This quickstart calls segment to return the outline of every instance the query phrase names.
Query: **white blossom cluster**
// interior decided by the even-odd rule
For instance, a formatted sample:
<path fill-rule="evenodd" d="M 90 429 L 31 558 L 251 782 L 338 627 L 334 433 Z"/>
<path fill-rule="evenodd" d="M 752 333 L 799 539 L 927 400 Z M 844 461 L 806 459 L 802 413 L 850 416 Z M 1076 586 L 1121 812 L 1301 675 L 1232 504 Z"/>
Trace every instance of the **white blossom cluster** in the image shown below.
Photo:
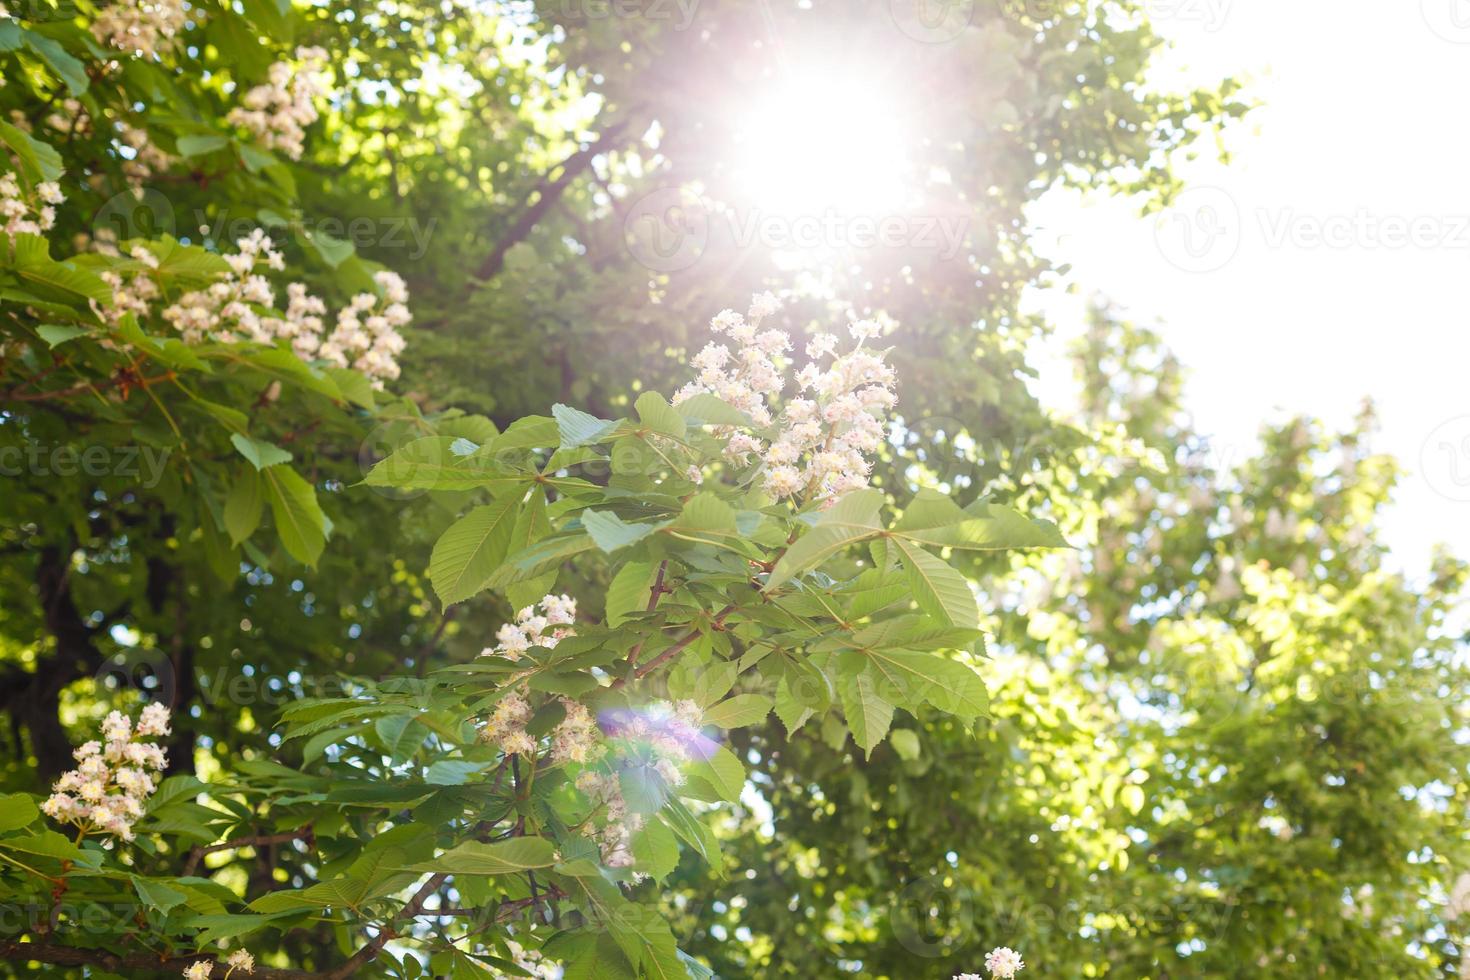
<path fill-rule="evenodd" d="M 175 46 L 177 37 L 186 27 L 191 15 L 189 5 L 183 0 L 121 0 L 102 9 L 91 26 L 91 31 L 98 41 L 124 52 L 151 59 L 168 52 Z"/>
<path fill-rule="evenodd" d="M 725 457 L 738 466 L 748 466 L 753 456 L 763 460 L 763 488 L 776 499 L 829 500 L 867 485 L 871 467 L 869 457 L 884 440 L 884 415 L 895 405 L 895 374 L 882 355 L 863 346 L 883 329 L 873 320 L 852 320 L 848 329 L 857 346 L 839 355 L 837 335 L 817 333 L 805 347 L 810 361 L 795 374 L 798 395 L 786 401 L 776 436 L 768 446 L 750 432 L 730 431 L 725 448 Z M 746 317 L 727 309 L 711 320 L 711 330 L 727 334 L 740 345 L 734 354 L 725 344 L 710 343 L 692 360 L 700 375 L 676 394 L 675 404 L 699 393 L 709 392 L 750 415 L 757 429 L 774 423 L 768 399 L 782 392 L 785 379 L 776 358 L 792 346 L 785 331 L 758 329 L 761 321 L 779 308 L 779 302 L 768 293 L 756 296 Z"/>
<path fill-rule="evenodd" d="M 304 149 L 305 129 L 319 117 L 313 99 L 327 93 L 321 74 L 327 65 L 327 53 L 320 47 L 297 47 L 296 57 L 302 64 L 298 67 L 283 61 L 272 63 L 268 73 L 269 81 L 246 92 L 241 105 L 232 109 L 227 116 L 228 122 L 246 129 L 267 148 L 280 150 L 293 160 L 300 160 Z"/>
<path fill-rule="evenodd" d="M 690 760 L 690 749 L 700 737 L 701 712 L 695 701 L 683 700 L 674 705 L 659 700 L 626 718 L 616 719 L 610 726 L 615 737 L 641 742 L 650 748 L 655 758 L 653 766 L 668 786 L 680 786 L 686 781 L 679 764 Z M 609 867 L 627 867 L 635 863 L 631 848 L 633 836 L 643 827 L 643 816 L 629 811 L 621 790 L 621 781 L 617 771 L 604 772 L 588 769 L 577 775 L 575 786 L 603 810 L 603 821 L 594 834 L 604 864 Z"/>
<path fill-rule="evenodd" d="M 382 298 L 370 293 L 357 294 L 338 314 L 333 330 L 323 339 L 326 304 L 298 282 L 287 286 L 287 303 L 283 317 L 274 316 L 275 290 L 258 268 L 284 269 L 284 260 L 261 228 L 237 242 L 238 253 L 224 256 L 232 271 L 206 289 L 187 292 L 163 311 L 163 316 L 191 345 L 208 339 L 230 343 L 246 340 L 273 345 L 278 339 L 287 339 L 298 356 L 360 371 L 381 388 L 383 381 L 396 378 L 401 373 L 396 358 L 406 344 L 396 329 L 411 321 L 406 284 L 397 274 L 385 270 L 375 274 L 374 281 L 383 291 Z M 128 284 L 134 296 L 138 287 Z"/>
<path fill-rule="evenodd" d="M 227 969 L 223 977 L 227 980 L 237 970 L 245 974 L 253 974 L 255 967 L 255 962 L 252 954 L 243 949 L 237 949 L 229 955 L 226 961 Z M 214 962 L 209 960 L 199 960 L 186 967 L 183 973 L 186 980 L 208 980 L 213 974 Z"/>
<path fill-rule="evenodd" d="M 7 235 L 26 234 L 39 235 L 53 227 L 55 219 L 54 205 L 62 203 L 64 197 L 58 184 L 52 180 L 36 184 L 35 195 L 43 204 L 35 209 L 33 201 L 28 200 L 14 173 L 0 174 L 0 218 L 4 221 L 3 230 Z"/>
<path fill-rule="evenodd" d="M 1020 954 L 1014 950 L 1007 947 L 998 947 L 993 949 L 985 957 L 985 967 L 996 980 L 1011 980 L 1025 965 Z M 975 980 L 980 980 L 978 975 L 967 974 L 961 976 Z"/>
<path fill-rule="evenodd" d="M 643 816 L 630 812 L 622 793 L 620 781 L 616 772 L 606 773 L 590 769 L 582 771 L 576 778 L 575 786 L 601 809 L 604 823 L 594 831 L 594 838 L 599 847 L 603 863 L 608 867 L 628 867 L 636 861 L 632 853 L 632 836 L 643 827 Z"/>
<path fill-rule="evenodd" d="M 112 270 L 103 270 L 98 276 L 112 290 L 112 302 L 105 306 L 92 300 L 92 309 L 106 322 L 115 326 L 129 313 L 141 319 L 149 313 L 152 302 L 160 296 L 157 284 L 146 272 L 127 276 Z M 155 255 L 142 245 L 135 245 L 130 252 L 130 257 L 140 264 L 142 270 L 156 269 L 159 264 Z"/>
<path fill-rule="evenodd" d="M 100 725 L 104 742 L 88 741 L 73 752 L 79 767 L 63 774 L 54 785 L 52 795 L 42 804 L 42 811 L 52 819 L 75 826 L 84 834 L 103 833 L 127 841 L 134 840 L 133 825 L 144 813 L 143 801 L 157 789 L 151 772 L 160 772 L 166 765 L 165 753 L 157 744 L 136 740 L 169 735 L 169 709 L 155 702 L 143 708 L 135 729 L 127 716 L 115 710 Z"/>
<path fill-rule="evenodd" d="M 59 101 L 43 121 L 48 127 L 62 134 L 87 135 L 91 130 L 90 115 L 84 105 L 76 99 L 67 98 Z"/>
<path fill-rule="evenodd" d="M 503 696 L 497 703 L 494 711 L 480 731 L 480 740 L 497 745 L 508 755 L 534 755 L 537 747 L 536 739 L 526 732 L 525 728 L 532 718 L 532 709 L 524 697 L 516 691 L 511 691 Z"/>
<path fill-rule="evenodd" d="M 535 980 L 558 980 L 563 972 L 560 965 L 545 958 L 539 950 L 526 949 L 514 940 L 507 938 L 505 942 L 510 957 L 525 974 Z"/>
<path fill-rule="evenodd" d="M 710 320 L 710 329 L 717 334 L 727 334 L 739 346 L 735 354 L 724 344 L 711 342 L 691 360 L 698 372 L 697 379 L 677 391 L 672 401 L 677 404 L 696 394 L 711 393 L 732 406 L 748 414 L 758 427 L 770 425 L 773 418 L 767 401 L 781 392 L 785 381 L 782 370 L 775 359 L 791 349 L 789 334 L 780 330 L 760 330 L 760 322 L 780 309 L 780 302 L 769 292 L 754 297 L 746 317 L 728 308 Z"/>
<path fill-rule="evenodd" d="M 533 646 L 553 649 L 561 639 L 575 635 L 571 626 L 575 623 L 576 603 L 571 596 L 547 594 L 541 601 L 519 610 L 515 622 L 502 625 L 496 635 L 497 645 L 483 649 L 480 656 L 501 656 L 511 661 L 518 661 L 525 652 Z"/>

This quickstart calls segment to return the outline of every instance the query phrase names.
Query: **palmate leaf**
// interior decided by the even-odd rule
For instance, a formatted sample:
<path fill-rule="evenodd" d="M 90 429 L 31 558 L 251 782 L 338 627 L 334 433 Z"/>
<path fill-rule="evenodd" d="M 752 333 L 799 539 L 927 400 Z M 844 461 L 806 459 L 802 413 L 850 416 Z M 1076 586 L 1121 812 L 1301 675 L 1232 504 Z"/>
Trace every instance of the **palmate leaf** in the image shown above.
<path fill-rule="evenodd" d="M 565 559 L 596 547 L 591 535 L 578 533 L 547 538 L 521 551 L 511 554 L 507 559 L 491 576 L 486 585 L 490 588 L 500 588 L 535 578 L 545 572 L 552 571 Z"/>
<path fill-rule="evenodd" d="M 839 696 L 848 725 L 854 739 L 869 758 L 874 747 L 881 742 L 890 727 L 895 707 L 881 697 L 873 677 L 865 670 L 853 672 L 844 672 L 837 684 Z"/>
<path fill-rule="evenodd" d="M 608 587 L 605 598 L 605 619 L 609 627 L 616 628 L 626 621 L 629 614 L 645 610 L 650 597 L 657 566 L 652 562 L 630 562 L 620 568 Z"/>
<path fill-rule="evenodd" d="M 911 703 L 927 702 L 937 709 L 969 721 L 982 716 L 988 711 L 988 693 L 982 679 L 969 667 L 941 654 L 877 648 L 865 651 L 874 674 L 882 680 L 885 691 L 902 692 Z"/>
<path fill-rule="evenodd" d="M 605 440 L 623 425 L 620 421 L 601 419 L 579 410 L 562 404 L 555 404 L 553 408 L 553 415 L 558 426 L 559 448 L 564 449 L 596 444 Z"/>
<path fill-rule="evenodd" d="M 926 489 L 919 492 L 891 529 L 895 537 L 931 546 L 973 550 L 1001 550 L 1039 548 L 1065 548 L 1069 546 L 1054 524 L 1047 521 L 1029 519 L 1015 510 L 979 499 L 962 509 L 947 497 L 935 491 Z"/>
<path fill-rule="evenodd" d="M 506 494 L 489 504 L 475 508 L 448 528 L 435 544 L 431 557 L 428 574 L 440 601 L 446 606 L 468 599 L 481 590 L 505 558 L 519 514 L 519 501 L 514 494 Z"/>
<path fill-rule="evenodd" d="M 23 280 L 28 288 L 42 298 L 72 303 L 82 300 L 94 300 L 99 303 L 111 302 L 112 291 L 98 276 L 70 262 L 57 262 L 50 257 L 48 239 L 37 235 L 19 234 L 13 238 L 14 252 L 13 272 Z M 5 250 L 0 246 L 0 256 Z"/>
<path fill-rule="evenodd" d="M 773 705 L 772 698 L 756 694 L 741 694 L 718 703 L 705 710 L 702 723 L 727 729 L 745 727 L 760 723 L 767 717 Z"/>
<path fill-rule="evenodd" d="M 363 480 L 363 485 L 411 490 L 463 490 L 487 488 L 496 494 L 529 483 L 534 475 L 500 470 L 484 452 L 460 452 L 459 437 L 429 436 L 411 441 L 374 465 Z"/>
<path fill-rule="evenodd" d="M 853 544 L 877 535 L 883 531 L 878 522 L 878 511 L 883 501 L 882 493 L 873 489 L 863 489 L 847 494 L 830 509 L 822 513 L 815 526 L 796 541 L 776 564 L 766 585 L 766 592 L 771 591 L 798 575 L 815 567 Z"/>
<path fill-rule="evenodd" d="M 947 563 L 910 541 L 896 536 L 891 541 L 899 550 L 908 573 L 908 580 L 920 609 L 939 622 L 947 625 L 970 629 L 978 628 L 979 622 L 978 606 L 967 580 Z"/>
<path fill-rule="evenodd" d="M 635 408 L 642 423 L 651 430 L 681 440 L 686 434 L 686 420 L 658 392 L 648 391 L 640 395 L 635 403 Z"/>
<path fill-rule="evenodd" d="M 544 954 L 563 964 L 563 980 L 635 980 L 635 974 L 625 955 L 610 934 L 587 929 L 557 934 L 543 947 Z"/>
<path fill-rule="evenodd" d="M 599 549 L 608 554 L 632 545 L 658 530 L 659 524 L 627 523 L 610 511 L 597 511 L 588 509 L 582 512 L 580 519 L 583 526 L 592 537 Z"/>
<path fill-rule="evenodd" d="M 314 566 L 325 546 L 327 520 L 317 501 L 315 491 L 311 484 L 287 466 L 277 465 L 264 469 L 260 474 L 280 539 L 287 552 L 294 558 L 309 566 Z"/>
<path fill-rule="evenodd" d="M 537 837 L 519 837 L 492 843 L 468 842 L 460 845 L 435 858 L 409 866 L 406 870 L 421 872 L 442 872 L 460 875 L 493 875 L 518 874 L 526 871 L 548 868 L 555 864 L 555 844 L 548 839 Z"/>

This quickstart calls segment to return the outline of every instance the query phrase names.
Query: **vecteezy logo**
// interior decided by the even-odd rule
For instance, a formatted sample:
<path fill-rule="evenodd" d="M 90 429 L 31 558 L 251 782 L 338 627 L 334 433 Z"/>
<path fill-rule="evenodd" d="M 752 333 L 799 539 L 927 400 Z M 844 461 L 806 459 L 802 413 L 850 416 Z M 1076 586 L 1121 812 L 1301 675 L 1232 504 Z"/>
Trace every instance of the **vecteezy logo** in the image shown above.
<path fill-rule="evenodd" d="M 154 648 L 140 648 L 134 647 L 118 653 L 105 660 L 94 676 L 94 682 L 103 690 L 134 689 L 149 699 L 171 706 L 176 696 L 177 680 L 173 663 L 164 651 Z"/>
<path fill-rule="evenodd" d="M 1435 492 L 1448 499 L 1459 502 L 1470 502 L 1470 414 L 1445 421 L 1434 429 L 1421 448 L 1420 469 L 1425 480 Z"/>
<path fill-rule="evenodd" d="M 102 205 L 93 221 L 93 236 L 100 240 L 125 241 L 134 238 L 152 238 L 175 234 L 175 219 L 173 206 L 168 197 L 153 188 L 138 188 L 117 193 Z"/>
<path fill-rule="evenodd" d="M 625 246 L 636 260 L 650 270 L 665 273 L 683 270 L 695 264 L 703 255 L 708 245 L 710 232 L 710 213 L 702 198 L 690 191 L 679 188 L 660 188 L 642 196 L 632 203 L 625 215 L 623 225 Z"/>
<path fill-rule="evenodd" d="M 921 42 L 938 44 L 954 40 L 970 25 L 973 17 L 975 4 L 974 0 L 889 0 L 889 12 L 896 26 L 906 35 Z"/>
<path fill-rule="evenodd" d="M 1425 21 L 1433 32 L 1443 39 L 1452 43 L 1463 44 L 1470 43 L 1470 0 L 1420 0 L 1421 12 Z"/>
<path fill-rule="evenodd" d="M 1242 230 L 1240 211 L 1234 199 L 1224 190 L 1213 187 L 1190 188 L 1180 194 L 1173 206 L 1161 213 L 1155 220 L 1154 231 L 1157 247 L 1167 261 L 1186 272 L 1214 272 L 1226 265 L 1234 256 L 1240 245 Z"/>

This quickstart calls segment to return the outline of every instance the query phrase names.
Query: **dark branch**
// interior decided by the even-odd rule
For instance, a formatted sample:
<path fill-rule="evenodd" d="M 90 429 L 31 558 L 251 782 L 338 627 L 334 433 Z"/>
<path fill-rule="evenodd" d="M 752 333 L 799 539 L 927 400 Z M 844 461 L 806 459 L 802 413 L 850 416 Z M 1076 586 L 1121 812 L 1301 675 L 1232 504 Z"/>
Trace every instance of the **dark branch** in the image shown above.
<path fill-rule="evenodd" d="M 503 268 L 505 257 L 512 247 L 525 239 L 560 198 L 570 184 L 591 165 L 594 158 L 616 141 L 627 127 L 627 120 L 608 127 L 595 141 L 570 156 L 552 171 L 543 176 L 536 189 L 536 198 L 496 243 L 494 248 L 478 271 L 478 278 L 483 281 L 494 278 Z"/>

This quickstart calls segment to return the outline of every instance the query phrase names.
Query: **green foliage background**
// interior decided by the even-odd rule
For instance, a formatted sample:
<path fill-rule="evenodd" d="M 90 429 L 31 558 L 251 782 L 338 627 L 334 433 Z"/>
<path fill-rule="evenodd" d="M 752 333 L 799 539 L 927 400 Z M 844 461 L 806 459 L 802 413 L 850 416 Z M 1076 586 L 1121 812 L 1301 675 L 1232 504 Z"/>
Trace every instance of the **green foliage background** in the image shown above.
<path fill-rule="evenodd" d="M 435 541 L 476 498 L 467 491 L 364 486 L 369 466 L 419 435 L 481 438 L 562 402 L 609 420 L 633 415 L 639 392 L 676 389 L 713 313 L 767 287 L 788 293 L 790 323 L 835 322 L 850 307 L 892 317 L 900 404 L 873 483 L 900 509 L 931 488 L 967 505 L 982 497 L 1055 522 L 1076 550 L 950 555 L 980 593 L 990 717 L 972 725 L 929 709 L 898 712 L 889 738 L 865 755 L 833 714 L 791 732 L 775 714 L 730 736 L 750 784 L 708 817 L 723 849 L 718 875 L 687 852 L 664 883 L 642 893 L 667 915 L 680 948 L 722 977 L 950 977 L 999 944 L 1021 949 L 1035 977 L 1456 976 L 1466 929 L 1444 916 L 1446 892 L 1467 863 L 1467 675 L 1457 610 L 1467 569 L 1446 556 L 1413 578 L 1392 571 L 1374 523 L 1399 471 L 1370 449 L 1371 411 L 1348 433 L 1295 419 L 1264 432 L 1260 454 L 1224 467 L 1181 410 L 1185 374 L 1156 335 L 1100 304 L 1074 353 L 1083 411 L 1063 419 L 1037 403 L 1027 354 L 1049 327 L 1020 309 L 1024 289 L 1047 286 L 1053 271 L 1028 248 L 1025 206 L 1058 182 L 1136 195 L 1148 211 L 1179 189 L 1169 169 L 1247 111 L 1234 83 L 1184 94 L 1153 91 L 1144 75 L 1158 44 L 1138 6 L 979 2 L 955 38 L 929 45 L 904 35 L 902 2 L 699 2 L 690 23 L 588 3 L 210 3 L 177 57 L 100 72 L 89 3 L 0 20 L 1 105 L 12 164 L 29 147 L 19 129 L 58 147 L 69 181 L 47 263 L 73 255 L 72 238 L 112 226 L 124 238 L 167 232 L 201 249 L 179 255 L 181 284 L 240 228 L 275 227 L 295 276 L 342 300 L 383 266 L 408 279 L 414 313 L 401 379 L 376 396 L 345 376 L 324 379 L 261 354 L 221 355 L 207 376 L 190 353 L 158 340 L 142 373 L 187 375 L 194 390 L 98 387 L 121 375 L 120 355 L 93 335 L 39 344 L 48 302 L 83 309 L 87 286 L 37 297 L 19 259 L 3 270 L 0 446 L 139 447 L 168 457 L 154 486 L 127 474 L 24 470 L 0 485 L 0 697 L 7 792 L 41 793 L 106 712 L 159 692 L 176 706 L 172 772 L 320 791 L 329 769 L 279 729 L 282 708 L 362 682 L 472 661 L 515 607 L 494 591 L 445 610 L 426 574 Z M 724 121 L 747 87 L 781 73 L 786 60 L 868 66 L 926 110 L 918 165 L 927 213 L 966 218 L 964 249 L 949 258 L 919 246 L 875 249 L 795 272 L 714 222 L 694 264 L 649 269 L 639 210 L 681 188 L 711 209 L 747 206 Z M 296 43 L 326 47 L 337 86 L 298 163 L 268 155 L 223 123 L 236 96 Z M 206 873 L 237 895 L 310 886 L 349 865 L 362 845 L 345 839 L 326 863 L 289 848 L 236 852 Z M 305 530 L 293 532 L 285 487 L 237 541 L 221 515 L 239 486 L 272 479 L 232 449 L 233 433 L 285 447 L 307 495 Z M 262 963 L 323 972 L 354 948 L 328 927 L 305 925 L 255 948 Z M 142 125 L 175 162 L 133 194 L 111 124 Z M 555 583 L 598 614 L 610 566 L 586 556 L 564 562 Z M 64 99 L 78 98 L 93 125 L 57 132 L 44 121 Z M 12 976 L 84 974 L 9 956 Z M 438 819 L 407 796 L 393 818 L 405 827 Z M 366 968 L 401 977 L 418 969 L 403 957 Z"/>

